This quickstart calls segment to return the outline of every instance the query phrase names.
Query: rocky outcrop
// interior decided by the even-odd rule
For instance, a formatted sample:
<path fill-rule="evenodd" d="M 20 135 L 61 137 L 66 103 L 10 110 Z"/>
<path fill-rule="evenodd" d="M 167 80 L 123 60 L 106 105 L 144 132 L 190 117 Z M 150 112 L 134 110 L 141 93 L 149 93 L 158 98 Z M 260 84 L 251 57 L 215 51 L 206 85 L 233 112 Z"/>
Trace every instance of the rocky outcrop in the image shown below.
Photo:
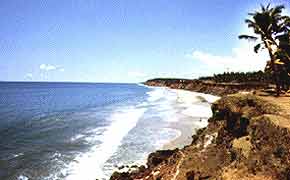
<path fill-rule="evenodd" d="M 119 180 L 132 179 L 147 179 L 155 180 L 160 179 L 167 180 L 182 180 L 186 179 L 190 180 L 201 179 L 223 179 L 227 180 L 238 179 L 255 179 L 259 180 L 270 179 L 290 179 L 290 117 L 286 113 L 290 110 L 279 106 L 277 102 L 270 101 L 265 98 L 249 94 L 235 94 L 223 97 L 212 105 L 213 117 L 209 119 L 209 123 L 207 127 L 198 131 L 193 137 L 192 143 L 181 149 L 177 149 L 173 151 L 158 151 L 149 155 L 148 159 L 147 168 L 143 167 L 132 173 L 114 173 L 111 179 Z"/>

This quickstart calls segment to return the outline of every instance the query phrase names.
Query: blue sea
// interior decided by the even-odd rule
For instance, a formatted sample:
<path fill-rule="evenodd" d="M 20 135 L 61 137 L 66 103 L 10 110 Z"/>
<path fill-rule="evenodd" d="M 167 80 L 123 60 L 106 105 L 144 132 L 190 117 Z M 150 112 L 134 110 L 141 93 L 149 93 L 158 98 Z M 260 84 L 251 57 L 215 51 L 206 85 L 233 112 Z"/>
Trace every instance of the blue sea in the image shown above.
<path fill-rule="evenodd" d="M 189 117 L 196 121 L 203 117 L 207 117 L 211 115 L 204 113 L 195 116 L 195 112 L 208 112 L 210 104 L 197 97 L 194 106 L 184 98 L 178 101 L 178 95 L 176 91 L 165 88 L 152 88 L 136 84 L 88 83 L 73 83 L 1 82 L 0 87 L 0 180 L 54 180 L 59 179 L 82 180 L 108 179 L 112 172 L 119 166 L 126 164 L 143 164 L 148 154 L 161 147 L 180 135 L 180 131 L 169 125 L 185 117 Z M 190 110 L 189 107 L 195 107 L 195 110 Z"/>

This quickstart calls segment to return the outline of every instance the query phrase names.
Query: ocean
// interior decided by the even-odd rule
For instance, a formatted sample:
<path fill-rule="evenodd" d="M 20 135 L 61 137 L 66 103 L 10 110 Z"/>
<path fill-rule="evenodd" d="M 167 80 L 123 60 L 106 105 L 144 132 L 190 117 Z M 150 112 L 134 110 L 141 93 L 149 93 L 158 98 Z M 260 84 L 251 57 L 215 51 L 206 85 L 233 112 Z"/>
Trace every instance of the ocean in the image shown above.
<path fill-rule="evenodd" d="M 207 118 L 211 116 L 210 103 L 215 97 L 198 93 L 193 93 L 163 88 L 154 88 L 136 84 L 98 83 L 71 83 L 17 82 L 0 82 L 0 180 L 82 180 L 109 179 L 110 175 L 118 166 L 130 164 L 144 164 L 149 153 L 161 148 L 165 144 L 178 137 L 182 133 L 176 128 L 172 127 L 172 122 L 178 122 L 185 118 L 191 118 L 195 123 L 193 130 L 206 126 Z"/>

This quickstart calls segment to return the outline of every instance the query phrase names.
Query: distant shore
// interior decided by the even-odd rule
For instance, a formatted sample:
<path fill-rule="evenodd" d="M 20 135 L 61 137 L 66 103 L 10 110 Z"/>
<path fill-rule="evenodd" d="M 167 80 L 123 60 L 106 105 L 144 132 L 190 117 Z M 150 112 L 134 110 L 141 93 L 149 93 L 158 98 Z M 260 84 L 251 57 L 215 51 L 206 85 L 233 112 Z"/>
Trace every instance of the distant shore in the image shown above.
<path fill-rule="evenodd" d="M 145 82 L 143 83 L 146 85 L 151 86 L 168 87 L 174 89 L 180 89 L 203 93 L 208 94 L 219 96 L 223 96 L 225 95 L 237 93 L 243 91 L 252 91 L 261 89 L 269 87 L 268 86 L 268 84 L 256 82 L 248 83 L 218 83 L 211 81 L 201 80 L 179 79 L 159 78 L 155 78 L 157 79 L 152 79 Z"/>

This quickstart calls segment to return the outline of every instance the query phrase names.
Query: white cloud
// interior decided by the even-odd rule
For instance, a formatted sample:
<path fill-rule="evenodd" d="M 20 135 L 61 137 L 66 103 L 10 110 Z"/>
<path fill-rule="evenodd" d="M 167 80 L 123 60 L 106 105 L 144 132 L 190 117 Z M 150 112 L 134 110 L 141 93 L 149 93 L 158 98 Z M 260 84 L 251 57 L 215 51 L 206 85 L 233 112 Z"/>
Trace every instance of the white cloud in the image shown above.
<path fill-rule="evenodd" d="M 134 71 L 130 71 L 132 72 L 128 72 L 128 76 L 130 76 L 138 78 L 142 78 L 146 76 L 146 74 L 142 72 Z"/>
<path fill-rule="evenodd" d="M 195 50 L 191 53 L 185 56 L 200 62 L 208 68 L 215 72 L 220 72 L 229 70 L 232 71 L 248 71 L 263 70 L 265 66 L 266 62 L 269 58 L 267 54 L 267 52 L 263 51 L 259 52 L 258 54 L 253 51 L 254 43 L 245 42 L 241 43 L 239 47 L 235 48 L 232 49 L 230 55 L 225 56 L 202 51 L 198 50 Z"/>
<path fill-rule="evenodd" d="M 62 72 L 64 71 L 64 68 L 63 68 L 59 66 L 52 65 L 48 64 L 42 64 L 39 66 L 40 70 L 47 71 L 51 71 L 58 70 Z"/>
<path fill-rule="evenodd" d="M 32 73 L 28 73 L 25 75 L 25 79 L 26 78 L 30 80 L 34 77 L 33 76 Z"/>
<path fill-rule="evenodd" d="M 49 71 L 58 69 L 55 67 L 57 66 L 46 64 L 42 64 L 38 67 L 42 70 Z"/>

